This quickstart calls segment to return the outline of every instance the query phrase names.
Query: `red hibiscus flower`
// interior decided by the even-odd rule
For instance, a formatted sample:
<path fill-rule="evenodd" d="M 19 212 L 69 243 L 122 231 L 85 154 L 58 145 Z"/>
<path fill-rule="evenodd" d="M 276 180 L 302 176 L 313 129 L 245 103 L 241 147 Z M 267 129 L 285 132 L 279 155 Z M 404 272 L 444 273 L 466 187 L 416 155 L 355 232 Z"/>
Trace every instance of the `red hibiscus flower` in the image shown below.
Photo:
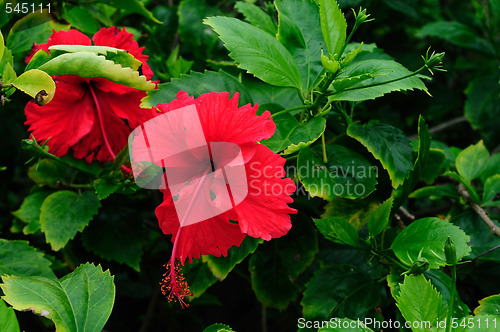
<path fill-rule="evenodd" d="M 64 156 L 71 147 L 75 158 L 84 159 L 89 163 L 95 160 L 102 162 L 112 161 L 118 152 L 126 146 L 129 133 L 134 128 L 151 118 L 150 112 L 139 107 L 141 99 L 146 96 L 145 92 L 112 82 L 103 78 L 83 78 L 76 75 L 62 75 L 53 77 L 56 84 L 56 90 L 53 100 L 45 106 L 39 106 L 30 101 L 25 107 L 26 123 L 35 139 L 42 141 L 48 140 L 49 151 L 57 156 Z M 93 36 L 92 40 L 96 46 L 107 46 L 126 50 L 143 63 L 141 68 L 143 73 L 150 80 L 153 74 L 146 62 L 148 57 L 133 39 L 133 35 L 125 30 L 121 30 L 115 27 L 101 29 Z M 73 45 L 92 45 L 91 41 L 87 36 L 76 30 L 53 32 L 47 43 L 39 45 L 35 44 L 30 55 L 26 59 L 27 63 L 39 49 L 48 51 L 49 46 L 66 44 Z"/>
<path fill-rule="evenodd" d="M 163 188 L 164 202 L 157 207 L 156 212 L 160 227 L 165 234 L 172 234 L 173 249 L 170 261 L 166 266 L 168 270 L 162 283 L 162 290 L 169 300 L 177 300 L 185 307 L 183 297 L 190 295 L 187 285 L 179 271 L 187 257 L 190 261 L 203 255 L 226 256 L 229 248 L 234 245 L 239 246 L 246 235 L 267 240 L 285 235 L 291 227 L 290 214 L 297 212 L 286 204 L 293 201 L 289 194 L 295 191 L 295 184 L 291 179 L 285 178 L 284 159 L 257 142 L 272 136 L 276 128 L 268 110 L 259 116 L 255 115 L 259 105 L 238 107 L 238 93 L 231 100 L 228 93 L 208 93 L 196 98 L 190 97 L 185 91 L 180 91 L 171 103 L 158 105 L 154 111 L 158 117 L 150 120 L 155 130 L 148 130 L 144 123 L 144 141 L 137 135 L 134 139 L 131 151 L 134 160 L 145 160 L 159 154 L 173 156 L 161 160 L 150 160 L 166 169 Z M 196 120 L 201 125 L 196 133 Z M 192 110 L 195 116 L 187 115 Z"/>

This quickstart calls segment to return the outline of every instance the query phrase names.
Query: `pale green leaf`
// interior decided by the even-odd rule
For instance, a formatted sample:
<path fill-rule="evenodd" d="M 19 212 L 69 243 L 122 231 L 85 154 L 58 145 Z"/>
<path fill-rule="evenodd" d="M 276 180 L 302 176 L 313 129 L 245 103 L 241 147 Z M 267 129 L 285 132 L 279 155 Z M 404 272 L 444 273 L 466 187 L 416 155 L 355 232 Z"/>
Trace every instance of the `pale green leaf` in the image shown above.
<path fill-rule="evenodd" d="M 20 330 L 18 321 L 14 311 L 12 307 L 8 307 L 2 299 L 0 299 L 0 331 L 5 332 L 19 332 Z"/>
<path fill-rule="evenodd" d="M 234 18 L 224 17 L 211 17 L 204 20 L 204 23 L 211 26 L 218 35 L 230 52 L 229 56 L 235 60 L 239 65 L 239 67 L 254 75 L 263 81 L 272 85 L 294 87 L 298 89 L 302 89 L 302 78 L 298 67 L 293 57 L 290 53 L 281 43 L 268 33 L 258 28 Z"/>
<path fill-rule="evenodd" d="M 368 214 L 368 231 L 371 236 L 375 236 L 381 233 L 390 223 L 390 219 L 389 219 L 393 203 L 393 199 L 392 197 L 384 201 L 378 208 Z"/>
<path fill-rule="evenodd" d="M 46 278 L 55 279 L 55 276 L 50 267 L 51 263 L 47 258 L 45 258 L 43 253 L 36 249 L 30 246 L 28 242 L 19 240 L 9 241 L 4 239 L 0 239 L 0 276 L 5 275 L 12 275 L 20 277 L 35 276 L 41 276 Z"/>
<path fill-rule="evenodd" d="M 50 102 L 54 96 L 56 87 L 54 82 L 48 74 L 43 71 L 35 69 L 31 69 L 23 73 L 15 79 L 12 83 L 16 88 L 24 92 L 32 97 L 38 105 L 44 105 Z"/>
<path fill-rule="evenodd" d="M 346 38 L 347 24 L 345 18 L 338 5 L 336 0 L 319 0 L 321 24 L 321 28 L 328 52 L 330 57 L 335 56 L 340 57 L 342 48 Z"/>
<path fill-rule="evenodd" d="M 334 217 L 324 219 L 313 219 L 318 229 L 326 238 L 331 240 L 335 242 L 355 247 L 359 247 L 359 237 L 358 232 L 349 222 L 346 218 Z"/>
<path fill-rule="evenodd" d="M 500 295 L 493 295 L 485 298 L 479 301 L 479 306 L 474 309 L 474 314 L 477 315 L 495 315 L 500 317 Z"/>
<path fill-rule="evenodd" d="M 489 153 L 484 144 L 482 140 L 474 145 L 468 147 L 459 153 L 456 159 L 455 163 L 457 171 L 466 181 L 470 182 L 480 176 L 482 171 L 486 167 L 489 157 Z"/>

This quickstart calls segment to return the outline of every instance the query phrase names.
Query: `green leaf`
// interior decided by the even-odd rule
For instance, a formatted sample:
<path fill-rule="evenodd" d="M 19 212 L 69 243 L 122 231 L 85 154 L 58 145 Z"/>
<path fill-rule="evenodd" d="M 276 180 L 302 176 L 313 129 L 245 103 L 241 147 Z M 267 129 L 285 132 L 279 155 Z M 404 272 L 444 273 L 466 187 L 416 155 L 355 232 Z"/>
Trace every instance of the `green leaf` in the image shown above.
<path fill-rule="evenodd" d="M 238 63 L 240 68 L 246 70 L 268 84 L 279 86 L 285 86 L 294 87 L 298 89 L 302 89 L 302 78 L 298 67 L 293 57 L 285 47 L 277 40 L 273 36 L 258 28 L 234 18 L 224 17 L 211 17 L 204 20 L 204 23 L 211 26 L 218 35 L 230 52 L 229 56 Z"/>
<path fill-rule="evenodd" d="M 5 47 L 2 55 L 2 59 L 0 62 L 0 75 L 1 79 L 4 84 L 12 83 L 17 77 L 16 73 L 13 68 L 13 57 L 11 52 Z M 3 93 L 4 92 L 7 97 L 10 97 L 15 91 L 15 89 L 4 89 Z"/>
<path fill-rule="evenodd" d="M 18 210 L 11 213 L 16 217 L 29 225 L 24 226 L 23 233 L 26 234 L 32 234 L 38 231 L 41 227 L 40 222 L 40 217 L 41 207 L 44 201 L 53 191 L 47 190 L 40 190 L 30 194 L 26 197 Z"/>
<path fill-rule="evenodd" d="M 319 231 L 328 239 L 335 242 L 342 244 L 348 245 L 354 247 L 359 247 L 359 238 L 358 231 L 350 224 L 348 220 L 338 217 L 333 217 L 325 219 L 313 219 Z"/>
<path fill-rule="evenodd" d="M 250 258 L 249 266 L 250 270 L 252 288 L 260 302 L 267 307 L 277 308 L 282 310 L 286 308 L 290 302 L 294 300 L 299 294 L 299 288 L 295 282 L 299 276 L 313 260 L 318 248 L 317 238 L 313 228 L 308 220 L 292 220 L 293 226 L 286 236 L 272 241 L 259 246 L 259 248 Z"/>
<path fill-rule="evenodd" d="M 400 186 L 408 176 L 410 171 L 413 167 L 413 152 L 408 139 L 401 130 L 390 125 L 382 123 L 371 122 L 364 125 L 354 123 L 350 125 L 347 130 L 347 134 L 357 140 L 367 148 L 388 172 L 392 182 L 392 186 L 396 188 Z"/>
<path fill-rule="evenodd" d="M 271 34 L 272 35 L 276 35 L 277 31 L 276 25 L 270 15 L 269 15 L 260 7 L 254 4 L 242 1 L 237 1 L 234 7 L 237 11 L 241 13 L 249 23 Z"/>
<path fill-rule="evenodd" d="M 157 24 L 161 24 L 162 22 L 155 18 L 151 12 L 147 10 L 143 2 L 136 0 L 102 0 L 101 2 L 108 4 L 114 7 L 122 9 L 130 13 L 136 13 L 144 17 Z"/>
<path fill-rule="evenodd" d="M 282 151 L 282 155 L 290 154 L 299 151 L 313 143 L 319 138 L 326 128 L 326 120 L 322 117 L 315 117 L 303 124 L 299 123 L 297 119 L 289 113 L 285 113 L 273 119 L 276 125 L 276 130 L 273 136 L 270 138 L 260 143 L 270 148 L 275 153 Z"/>
<path fill-rule="evenodd" d="M 467 26 L 457 21 L 448 22 L 442 21 L 427 23 L 418 33 L 418 37 L 423 38 L 427 36 L 441 38 L 455 45 L 475 50 L 486 54 L 495 56 L 496 54 L 495 49 L 491 43 L 485 39 L 481 38 L 476 32 Z"/>
<path fill-rule="evenodd" d="M 393 203 L 393 198 L 391 197 L 385 201 L 378 207 L 373 211 L 368 214 L 368 231 L 371 236 L 376 236 L 386 229 L 389 224 L 390 220 L 389 218 L 390 216 Z"/>
<path fill-rule="evenodd" d="M 47 258 L 45 258 L 43 253 L 32 247 L 30 247 L 28 242 L 19 240 L 9 241 L 4 239 L 0 239 L 0 257 L 3 257 L 0 261 L 0 276 L 7 275 L 13 275 L 17 277 L 38 276 L 51 279 L 55 279 L 55 276 L 50 267 L 51 263 Z"/>
<path fill-rule="evenodd" d="M 446 319 L 447 309 L 444 303 L 441 296 L 428 280 L 422 275 L 415 276 L 411 275 L 406 275 L 403 284 L 400 285 L 400 290 L 399 294 L 396 298 L 397 305 L 407 322 L 430 322 L 435 329 L 436 327 L 436 322 Z M 412 331 L 428 331 L 428 329 L 421 327 L 412 327 Z"/>
<path fill-rule="evenodd" d="M 493 315 L 500 316 L 500 295 L 494 295 L 484 298 L 479 301 L 479 306 L 474 309 L 474 313 L 476 316 L 479 315 L 489 315 L 487 314 Z"/>
<path fill-rule="evenodd" d="M 416 220 L 397 235 L 391 247 L 395 254 L 402 263 L 408 266 L 418 259 L 420 252 L 422 257 L 429 261 L 431 269 L 436 269 L 447 264 L 444 251 L 444 243 L 449 235 L 455 244 L 457 256 L 457 261 L 469 253 L 471 249 L 468 245 L 470 237 L 458 227 L 440 219 L 430 217 Z"/>
<path fill-rule="evenodd" d="M 1 62 L 4 52 L 5 48 L 5 44 L 4 40 L 3 35 L 0 30 L 0 62 Z"/>
<path fill-rule="evenodd" d="M 427 92 L 427 88 L 418 76 L 413 76 L 405 78 L 401 80 L 393 81 L 409 75 L 413 73 L 400 64 L 392 60 L 379 60 L 371 59 L 369 60 L 357 61 L 353 62 L 339 72 L 337 76 L 337 80 L 342 80 L 349 79 L 353 81 L 348 84 L 342 81 L 333 85 L 334 89 L 331 93 L 329 100 L 363 101 L 377 98 L 394 91 L 403 91 L 417 89 L 422 90 Z"/>
<path fill-rule="evenodd" d="M 325 212 L 321 216 L 321 218 L 338 217 L 345 218 L 358 230 L 362 228 L 366 224 L 368 220 L 369 213 L 377 208 L 378 203 L 373 202 L 372 198 L 368 198 L 353 200 L 336 197 L 328 203 L 325 207 Z"/>
<path fill-rule="evenodd" d="M 93 35 L 100 29 L 100 25 L 96 22 L 95 18 L 89 17 L 89 11 L 84 8 L 86 7 L 80 6 L 73 6 L 68 10 L 64 12 L 63 18 L 72 25 L 71 26 L 87 34 Z"/>
<path fill-rule="evenodd" d="M 280 0 L 274 2 L 278 12 L 278 30 L 276 38 L 285 46 L 294 58 L 297 64 L 301 74 L 303 83 L 303 91 L 308 92 L 317 81 L 323 69 L 321 62 L 321 50 L 325 43 L 322 35 L 318 5 L 314 1 L 308 0 Z"/>
<path fill-rule="evenodd" d="M 499 195 L 500 191 L 500 175 L 496 175 L 492 176 L 487 179 L 484 186 L 483 199 L 483 205 L 486 206 L 500 206 L 500 199 Z"/>
<path fill-rule="evenodd" d="M 5 303 L 1 298 L 0 301 L 0 330 L 4 332 L 19 332 L 20 330 L 18 321 L 14 311 L 12 307 L 7 307 Z"/>
<path fill-rule="evenodd" d="M 99 77 L 106 78 L 113 82 L 131 87 L 139 90 L 148 91 L 155 89 L 155 84 L 150 81 L 143 75 L 129 67 L 124 67 L 109 60 L 104 56 L 85 51 L 73 53 L 67 53 L 59 55 L 51 59 L 44 50 L 39 50 L 33 57 L 28 68 L 32 68 L 34 66 L 52 76 L 61 75 L 77 75 L 88 78 Z"/>
<path fill-rule="evenodd" d="M 365 327 L 365 325 L 359 320 L 353 320 L 346 318 L 334 318 L 334 321 L 329 322 L 329 327 L 321 327 L 317 332 L 373 332 L 373 330 L 369 328 Z"/>
<path fill-rule="evenodd" d="M 105 176 L 98 179 L 94 180 L 93 184 L 96 195 L 99 200 L 102 200 L 106 198 L 118 190 L 121 184 L 117 182 L 116 179 L 111 176 Z"/>
<path fill-rule="evenodd" d="M 423 275 L 432 282 L 433 285 L 442 297 L 445 304 L 450 302 L 452 286 L 452 281 L 451 277 L 444 272 L 440 270 L 428 270 Z M 467 305 L 461 300 L 459 294 L 453 289 L 453 295 L 455 296 L 453 317 L 460 318 L 469 315 L 471 312 Z"/>
<path fill-rule="evenodd" d="M 17 310 L 30 310 L 53 321 L 58 332 L 72 332 L 76 331 L 87 332 L 100 332 L 104 326 L 111 313 L 114 301 L 115 289 L 113 278 L 108 271 L 104 273 L 101 267 L 88 263 L 79 267 L 74 271 L 58 280 L 53 280 L 41 277 L 25 277 L 9 276 L 3 278 L 3 282 L 0 286 L 4 293 L 3 299 Z"/>
<path fill-rule="evenodd" d="M 137 271 L 140 270 L 140 263 L 142 254 L 143 236 L 143 232 L 142 223 L 138 222 L 140 220 L 140 216 L 132 210 L 123 206 L 120 210 L 103 209 L 90 225 L 82 232 L 82 242 L 86 249 L 96 254 L 105 259 L 114 261 L 126 264 Z"/>
<path fill-rule="evenodd" d="M 41 229 L 45 234 L 48 243 L 50 243 L 53 250 L 58 250 L 66 245 L 67 242 L 75 236 L 77 232 L 81 232 L 97 212 L 100 205 L 100 203 L 96 195 L 88 191 L 79 194 L 71 191 L 59 191 L 48 196 L 42 205 L 40 217 Z"/>
<path fill-rule="evenodd" d="M 32 97 L 38 105 L 44 105 L 50 102 L 54 96 L 55 92 L 55 83 L 49 75 L 43 71 L 35 69 L 27 71 L 23 73 L 15 79 L 12 83 L 16 88 L 24 92 Z"/>
<path fill-rule="evenodd" d="M 259 113 L 262 109 L 267 110 L 266 105 L 272 104 L 281 106 L 281 110 L 285 108 L 291 108 L 301 104 L 301 102 L 298 96 L 296 89 L 292 88 L 276 87 L 265 83 L 252 77 L 251 79 L 244 79 L 243 83 L 254 103 L 259 103 Z"/>
<path fill-rule="evenodd" d="M 210 255 L 204 255 L 202 258 L 203 262 L 207 263 L 214 276 L 221 281 L 225 279 L 229 273 L 236 265 L 240 263 L 250 254 L 254 253 L 260 243 L 262 243 L 262 240 L 253 238 L 247 236 L 244 240 L 239 247 L 234 246 L 229 249 L 227 257 L 217 257 Z"/>
<path fill-rule="evenodd" d="M 216 323 L 218 324 L 213 324 L 204 329 L 203 332 L 233 332 L 235 331 L 228 326 L 229 325 L 220 324 Z"/>
<path fill-rule="evenodd" d="M 462 318 L 457 321 L 458 325 L 455 332 L 494 332 L 498 331 L 498 324 L 500 320 L 500 315 L 488 315 L 480 314 L 482 315 L 469 316 Z"/>
<path fill-rule="evenodd" d="M 189 75 L 182 75 L 177 79 L 172 79 L 170 82 L 159 84 L 158 89 L 148 92 L 148 96 L 142 99 L 141 107 L 150 108 L 159 104 L 168 103 L 175 99 L 178 92 L 182 90 L 193 96 L 197 97 L 203 94 L 211 92 L 228 92 L 232 95 L 239 92 L 239 105 L 244 105 L 252 102 L 252 98 L 246 91 L 244 86 L 233 76 L 223 71 L 216 72 L 210 71 L 206 71 L 203 73 L 193 72 Z"/>
<path fill-rule="evenodd" d="M 494 144 L 500 140 L 500 133 L 498 129 L 500 125 L 500 86 L 499 82 L 500 74 L 500 70 L 496 69 L 491 75 L 482 75 L 469 83 L 465 91 L 467 97 L 464 108 L 464 113 L 471 125 L 473 129 L 478 130 L 487 142 Z"/>
<path fill-rule="evenodd" d="M 9 50 L 14 54 L 25 52 L 31 50 L 33 43 L 41 44 L 46 42 L 53 32 L 53 30 L 57 31 L 70 29 L 70 25 L 59 23 L 61 22 L 55 20 L 47 10 L 42 11 L 44 12 L 37 11 L 34 13 L 28 14 L 14 24 L 11 29 L 8 36 L 6 45 Z"/>
<path fill-rule="evenodd" d="M 489 154 L 482 140 L 475 145 L 471 145 L 458 154 L 456 161 L 456 168 L 458 172 L 466 181 L 470 182 L 480 176 L 487 163 L 489 158 Z"/>
<path fill-rule="evenodd" d="M 300 151 L 297 162 L 299 178 L 304 187 L 312 197 L 320 197 L 326 200 L 331 200 L 336 197 L 351 198 L 362 198 L 367 196 L 376 189 L 378 171 L 377 167 L 373 166 L 362 156 L 354 151 L 339 145 L 333 144 L 327 144 L 325 148 L 328 161 L 324 164 L 322 146 L 318 145 L 311 149 L 307 148 Z"/>
<path fill-rule="evenodd" d="M 340 53 L 345 42 L 346 36 L 347 24 L 344 16 L 335 0 L 319 0 L 321 24 L 321 28 L 324 39 L 326 43 L 327 49 L 330 57 L 335 56 L 338 58 L 342 55 Z"/>
<path fill-rule="evenodd" d="M 54 160 L 46 159 L 45 158 L 40 160 L 35 164 L 28 169 L 28 177 L 33 181 L 38 184 L 42 184 L 47 185 L 51 187 L 56 187 L 60 181 L 63 181 L 69 177 L 69 170 L 64 168 Z"/>
<path fill-rule="evenodd" d="M 351 307 L 351 309 L 344 307 L 343 312 L 356 311 L 360 316 L 349 318 L 359 318 L 366 317 L 366 313 L 382 301 L 383 286 L 379 287 L 371 280 L 367 274 L 357 270 L 347 265 L 339 264 L 318 270 L 306 285 L 303 298 L 301 302 L 303 309 L 303 315 L 307 320 L 318 319 L 323 320 L 336 315 L 337 310 L 343 305 Z"/>
<path fill-rule="evenodd" d="M 443 197 L 449 197 L 459 199 L 460 197 L 457 192 L 456 185 L 452 184 L 421 187 L 409 195 L 409 198 L 413 198 L 417 199 L 421 198 L 440 199 Z"/>
<path fill-rule="evenodd" d="M 186 279 L 188 283 L 190 291 L 193 295 L 189 297 L 189 301 L 200 297 L 207 289 L 218 281 L 218 280 L 212 273 L 208 265 L 202 262 L 202 259 L 193 259 L 192 263 L 184 265 L 182 272 Z"/>

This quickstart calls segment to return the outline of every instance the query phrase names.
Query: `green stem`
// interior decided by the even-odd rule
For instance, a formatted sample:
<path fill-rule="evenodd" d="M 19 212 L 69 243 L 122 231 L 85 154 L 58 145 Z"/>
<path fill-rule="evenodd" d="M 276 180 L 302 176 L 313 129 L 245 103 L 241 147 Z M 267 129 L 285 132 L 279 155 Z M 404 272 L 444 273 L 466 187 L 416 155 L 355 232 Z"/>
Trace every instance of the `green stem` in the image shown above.
<path fill-rule="evenodd" d="M 456 265 L 452 265 L 451 268 L 451 273 L 452 283 L 450 291 L 450 298 L 448 306 L 448 313 L 446 322 L 447 332 L 451 332 L 452 330 L 452 326 L 451 321 L 454 309 L 454 303 L 456 288 Z"/>
<path fill-rule="evenodd" d="M 321 136 L 322 144 L 323 157 L 323 161 L 325 164 L 329 161 L 328 160 L 326 153 L 326 147 L 324 134 L 323 132 Z"/>
<path fill-rule="evenodd" d="M 356 22 L 353 28 L 348 36 L 345 41 L 340 52 L 339 53 L 336 57 L 337 62 L 342 56 L 342 55 L 344 52 L 347 45 L 350 41 L 355 32 L 360 25 Z"/>
<path fill-rule="evenodd" d="M 388 255 L 384 254 L 384 253 L 373 250 L 371 252 L 377 256 L 380 256 L 388 260 L 398 266 L 404 270 L 408 270 L 408 267 L 404 265 L 398 261 L 397 261 Z"/>
<path fill-rule="evenodd" d="M 291 112 L 297 110 L 306 109 L 310 106 L 308 105 L 299 105 L 301 106 L 294 107 L 277 112 L 273 114 L 272 115 L 273 118 L 278 116 L 279 115 Z"/>

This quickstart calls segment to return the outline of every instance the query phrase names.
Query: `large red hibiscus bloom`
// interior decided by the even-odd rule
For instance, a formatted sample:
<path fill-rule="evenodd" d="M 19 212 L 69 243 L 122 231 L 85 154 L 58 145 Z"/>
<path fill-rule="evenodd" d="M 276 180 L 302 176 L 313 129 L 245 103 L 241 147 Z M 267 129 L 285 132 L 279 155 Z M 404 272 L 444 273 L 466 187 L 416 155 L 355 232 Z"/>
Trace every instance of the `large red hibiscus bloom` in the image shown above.
<path fill-rule="evenodd" d="M 112 82 L 103 78 L 85 78 L 75 75 L 62 75 L 53 77 L 56 84 L 56 91 L 53 100 L 45 106 L 39 106 L 30 101 L 25 108 L 26 122 L 35 139 L 42 141 L 48 140 L 49 151 L 57 156 L 64 156 L 71 147 L 75 158 L 84 159 L 89 163 L 93 161 L 106 162 L 113 160 L 118 152 L 126 146 L 128 136 L 132 129 L 151 118 L 150 112 L 139 107 L 141 99 L 146 96 L 145 92 Z M 101 46 L 107 46 L 126 50 L 144 64 L 141 66 L 143 74 L 150 80 L 153 74 L 147 63 L 148 56 L 142 53 L 143 49 L 133 39 L 133 35 L 125 30 L 112 27 L 99 30 L 92 38 L 94 45 Z M 35 44 L 30 55 L 26 59 L 27 63 L 39 49 L 47 50 L 51 45 L 92 45 L 91 41 L 87 36 L 76 30 L 67 31 L 54 32 L 46 43 L 39 45 Z"/>
<path fill-rule="evenodd" d="M 255 115 L 259 105 L 238 107 L 238 93 L 231 100 L 228 93 L 207 93 L 195 99 L 182 90 L 171 103 L 158 105 L 154 111 L 158 117 L 148 122 L 158 121 L 160 117 L 181 111 L 163 122 L 166 126 L 148 131 L 143 141 L 135 140 L 131 148 L 133 158 L 141 159 L 141 155 L 147 159 L 147 152 L 141 151 L 140 144 L 147 145 L 151 156 L 160 154 L 163 146 L 163 154 L 175 156 L 162 161 L 167 174 L 176 175 L 164 179 L 165 186 L 161 189 L 164 195 L 164 202 L 157 207 L 156 212 L 160 227 L 165 234 L 172 234 L 173 251 L 161 289 L 169 300 L 178 300 L 184 305 L 183 297 L 190 295 L 176 259 L 183 265 L 186 258 L 198 258 L 202 255 L 226 256 L 229 248 L 234 245 L 239 246 L 246 235 L 267 240 L 285 235 L 292 226 L 289 214 L 297 212 L 286 204 L 293 202 L 290 194 L 295 191 L 295 184 L 291 179 L 285 178 L 284 159 L 257 142 L 272 136 L 276 127 L 268 111 L 259 116 Z M 193 134 L 187 134 L 182 138 L 184 131 L 193 129 L 194 120 L 199 121 L 201 129 Z M 173 140 L 177 140 L 171 149 L 176 150 L 172 153 L 164 150 Z M 180 146 L 193 146 L 192 150 L 179 153 Z M 191 110 L 195 111 L 195 118 L 183 116 Z M 207 152 L 203 153 L 203 146 L 199 145 L 200 140 L 206 142 Z M 223 194 L 226 188 L 232 193 L 232 198 Z M 211 210 L 216 211 L 210 218 L 203 219 Z M 230 150 L 232 146 L 238 147 L 236 153 Z M 215 173 L 220 169 L 225 169 L 225 173 Z M 241 159 L 235 158 L 239 151 Z M 233 182 L 228 181 L 228 173 Z"/>

